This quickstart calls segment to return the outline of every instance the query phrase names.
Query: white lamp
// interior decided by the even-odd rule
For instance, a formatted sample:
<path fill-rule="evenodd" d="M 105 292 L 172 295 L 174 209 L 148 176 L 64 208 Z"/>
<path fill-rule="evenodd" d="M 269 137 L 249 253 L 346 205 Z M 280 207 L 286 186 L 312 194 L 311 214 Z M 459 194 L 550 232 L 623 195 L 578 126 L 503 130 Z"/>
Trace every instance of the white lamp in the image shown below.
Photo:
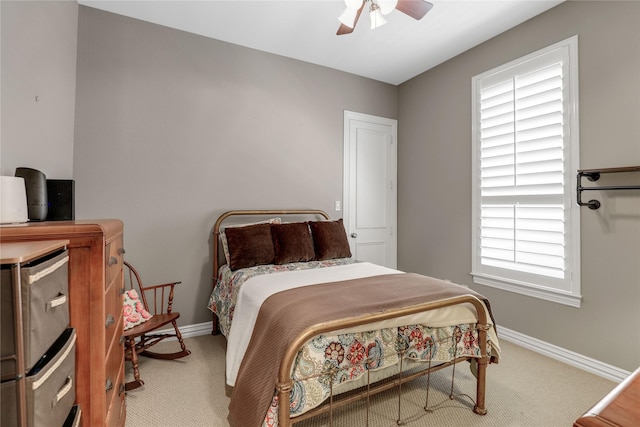
<path fill-rule="evenodd" d="M 393 11 L 396 7 L 397 6 L 398 0 L 378 0 L 378 4 L 380 8 L 380 10 L 383 15 L 387 15 Z"/>
<path fill-rule="evenodd" d="M 363 6 L 363 0 L 345 0 L 346 9 L 338 18 L 341 23 L 348 27 L 353 28 L 355 24 L 356 19 L 358 10 Z"/>
<path fill-rule="evenodd" d="M 355 27 L 354 26 L 355 21 L 357 13 L 357 9 L 354 9 L 346 8 L 344 12 L 340 15 L 339 20 L 342 24 L 351 28 Z"/>
<path fill-rule="evenodd" d="M 346 7 L 349 9 L 352 9 L 357 11 L 362 6 L 363 2 L 363 0 L 345 0 Z"/>
<path fill-rule="evenodd" d="M 370 13 L 371 29 L 377 28 L 387 23 L 381 12 L 380 7 L 376 3 L 372 1 L 370 9 Z"/>
<path fill-rule="evenodd" d="M 0 223 L 4 224 L 13 223 L 23 223 L 28 221 L 28 214 L 25 181 L 23 177 L 0 176 Z"/>

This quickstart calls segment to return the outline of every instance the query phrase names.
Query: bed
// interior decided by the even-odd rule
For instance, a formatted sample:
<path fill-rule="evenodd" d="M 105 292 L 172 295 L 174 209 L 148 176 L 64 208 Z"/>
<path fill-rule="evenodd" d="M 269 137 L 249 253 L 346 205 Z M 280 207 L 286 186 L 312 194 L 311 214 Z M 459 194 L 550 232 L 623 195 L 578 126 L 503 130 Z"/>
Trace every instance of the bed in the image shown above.
<path fill-rule="evenodd" d="M 232 426 L 287 426 L 321 413 L 331 413 L 337 408 L 391 387 L 401 388 L 402 383 L 445 367 L 467 360 L 476 378 L 475 413 L 485 414 L 485 381 L 487 364 L 498 361 L 500 349 L 489 302 L 482 296 L 465 287 L 431 277 L 391 269 L 352 259 L 342 220 L 333 220 L 321 210 L 242 210 L 223 213 L 215 222 L 213 251 L 214 283 L 208 306 L 214 314 L 214 333 L 221 333 L 227 338 L 226 381 L 232 388 L 229 421 Z"/>

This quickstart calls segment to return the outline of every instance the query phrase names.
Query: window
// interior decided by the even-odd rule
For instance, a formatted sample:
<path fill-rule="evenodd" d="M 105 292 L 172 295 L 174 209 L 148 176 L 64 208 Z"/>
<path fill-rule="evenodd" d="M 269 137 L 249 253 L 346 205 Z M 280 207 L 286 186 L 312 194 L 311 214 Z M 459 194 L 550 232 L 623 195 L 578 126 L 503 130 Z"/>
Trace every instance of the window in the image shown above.
<path fill-rule="evenodd" d="M 472 81 L 473 91 L 473 247 L 472 274 L 475 282 L 481 284 L 578 307 L 580 302 L 579 208 L 575 201 L 575 195 L 578 154 L 578 104 L 577 35 L 566 40 L 474 77 Z"/>

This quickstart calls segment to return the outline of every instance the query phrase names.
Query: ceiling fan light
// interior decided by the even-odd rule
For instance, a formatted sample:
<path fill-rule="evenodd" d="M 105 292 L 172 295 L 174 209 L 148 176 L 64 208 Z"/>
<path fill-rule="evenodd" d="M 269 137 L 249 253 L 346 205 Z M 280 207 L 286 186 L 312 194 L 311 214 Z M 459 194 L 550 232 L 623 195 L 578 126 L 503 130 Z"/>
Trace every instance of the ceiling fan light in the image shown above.
<path fill-rule="evenodd" d="M 339 18 L 338 18 L 341 23 L 350 28 L 353 28 L 354 26 L 355 21 L 357 13 L 357 9 L 354 9 L 346 8 L 344 12 L 341 14 Z"/>
<path fill-rule="evenodd" d="M 380 10 L 383 15 L 387 15 L 393 11 L 396 7 L 398 3 L 398 0 L 378 0 L 378 5 L 379 3 Z"/>
<path fill-rule="evenodd" d="M 370 11 L 370 15 L 371 29 L 375 29 L 387 23 L 381 12 L 379 7 L 375 7 L 374 9 L 373 5 Z"/>
<path fill-rule="evenodd" d="M 349 9 L 352 9 L 357 11 L 362 6 L 363 2 L 363 0 L 345 0 L 346 7 Z"/>

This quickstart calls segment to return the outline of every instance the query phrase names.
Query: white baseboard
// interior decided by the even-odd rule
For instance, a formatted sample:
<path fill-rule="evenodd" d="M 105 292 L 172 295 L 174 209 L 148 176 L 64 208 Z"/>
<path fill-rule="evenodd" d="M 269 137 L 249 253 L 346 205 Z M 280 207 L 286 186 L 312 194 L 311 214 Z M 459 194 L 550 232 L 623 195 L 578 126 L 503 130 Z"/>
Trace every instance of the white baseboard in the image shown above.
<path fill-rule="evenodd" d="M 498 325 L 499 338 L 505 340 L 535 352 L 575 367 L 613 381 L 620 382 L 632 373 L 627 371 L 588 357 L 543 341 L 537 339 Z"/>
<path fill-rule="evenodd" d="M 602 362 L 574 352 L 498 325 L 499 337 L 502 339 L 548 357 L 594 374 L 618 383 L 623 380 L 631 374 L 630 372 Z M 179 328 L 183 338 L 193 337 L 211 334 L 213 324 L 211 321 L 197 324 L 182 326 Z M 172 332 L 172 329 L 158 332 Z"/>
<path fill-rule="evenodd" d="M 211 335 L 212 331 L 213 321 L 179 327 L 181 333 L 184 338 L 194 337 L 198 336 L 207 335 Z"/>
<path fill-rule="evenodd" d="M 206 322 L 197 324 L 182 326 L 178 327 L 183 338 L 197 337 L 198 336 L 209 335 L 212 333 L 213 321 Z M 160 334 L 165 333 L 170 334 L 174 333 L 173 328 L 168 328 L 154 332 Z M 171 341 L 177 339 L 174 337 L 169 337 L 166 341 Z"/>

